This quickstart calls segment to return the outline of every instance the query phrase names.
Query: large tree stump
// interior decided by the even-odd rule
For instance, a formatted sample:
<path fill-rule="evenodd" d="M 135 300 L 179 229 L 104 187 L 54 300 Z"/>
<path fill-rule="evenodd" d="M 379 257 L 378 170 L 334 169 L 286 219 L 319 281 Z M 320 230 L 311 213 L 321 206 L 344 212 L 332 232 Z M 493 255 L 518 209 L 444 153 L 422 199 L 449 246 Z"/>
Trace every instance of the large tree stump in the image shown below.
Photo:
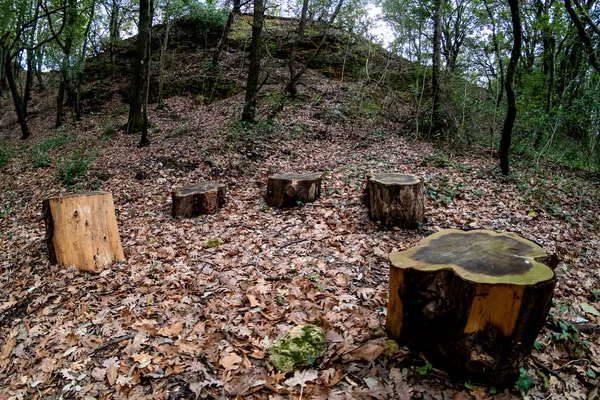
<path fill-rule="evenodd" d="M 313 173 L 299 174 L 289 173 L 287 174 L 281 174 L 270 176 L 268 179 L 267 192 L 265 197 L 265 201 L 269 206 L 276 207 L 292 207 L 301 204 L 315 201 L 320 196 L 322 177 L 322 173 Z"/>
<path fill-rule="evenodd" d="M 188 185 L 183 187 L 175 188 L 172 192 L 172 213 L 173 217 L 191 218 L 201 215 L 217 213 L 220 207 L 224 206 L 226 194 L 226 185 L 218 182 L 210 181 Z"/>
<path fill-rule="evenodd" d="M 417 175 L 409 174 L 387 173 L 368 174 L 366 191 L 367 193 L 367 203 L 372 221 L 378 222 L 387 227 L 416 228 L 424 219 L 424 193 L 422 180 Z"/>
<path fill-rule="evenodd" d="M 405 251 L 391 254 L 389 302 L 386 327 L 391 336 L 400 342 L 420 349 L 435 367 L 444 369 L 458 378 L 497 385 L 511 384 L 518 375 L 518 369 L 528 355 L 549 311 L 555 282 L 554 269 L 558 261 L 554 256 L 548 257 L 541 247 L 512 233 L 500 233 L 484 230 L 463 231 L 448 229 L 429 236 L 417 246 Z"/>
<path fill-rule="evenodd" d="M 112 194 L 108 192 L 89 192 L 59 197 L 44 199 L 42 212 L 46 227 L 46 241 L 48 249 L 49 259 L 52 264 L 58 264 L 66 267 L 74 265 L 80 270 L 91 272 L 100 272 L 113 263 L 125 259 L 118 230 Z"/>

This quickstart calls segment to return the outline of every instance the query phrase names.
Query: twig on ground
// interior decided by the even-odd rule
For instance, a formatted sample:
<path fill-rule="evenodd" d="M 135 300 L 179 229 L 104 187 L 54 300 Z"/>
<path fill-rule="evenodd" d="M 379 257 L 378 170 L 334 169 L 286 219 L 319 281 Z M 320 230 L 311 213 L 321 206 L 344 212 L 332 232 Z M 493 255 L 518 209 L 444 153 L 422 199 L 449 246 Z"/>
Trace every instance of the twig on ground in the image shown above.
<path fill-rule="evenodd" d="M 133 338 L 133 334 L 128 334 L 120 336 L 119 336 L 106 342 L 99 345 L 93 348 L 88 351 L 88 354 L 91 355 L 110 346 L 117 344 L 125 340 L 129 340 Z"/>

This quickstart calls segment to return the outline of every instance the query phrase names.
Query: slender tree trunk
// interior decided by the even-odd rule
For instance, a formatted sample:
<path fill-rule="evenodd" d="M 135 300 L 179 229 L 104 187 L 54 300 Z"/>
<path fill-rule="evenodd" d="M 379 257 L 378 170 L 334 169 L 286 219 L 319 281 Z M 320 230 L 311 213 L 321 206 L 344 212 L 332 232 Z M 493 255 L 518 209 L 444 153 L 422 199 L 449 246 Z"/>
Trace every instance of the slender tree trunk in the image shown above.
<path fill-rule="evenodd" d="M 7 56 L 6 51 L 4 47 L 4 43 L 0 41 L 0 97 L 2 97 L 4 93 L 5 92 L 3 91 L 8 89 L 8 84 L 6 80 L 5 65 L 6 58 Z"/>
<path fill-rule="evenodd" d="M 505 86 L 508 108 L 502 132 L 500 147 L 500 165 L 502 173 L 507 176 L 510 172 L 510 166 L 509 161 L 512 135 L 512 131 L 517 113 L 515 95 L 513 87 L 515 73 L 521 52 L 522 42 L 522 30 L 519 6 L 519 0 L 508 0 L 510 9 L 513 29 L 513 47 L 511 53 L 511 57 L 508 66 L 506 76 Z"/>
<path fill-rule="evenodd" d="M 83 75 L 85 67 L 85 63 L 87 55 L 87 51 L 88 39 L 95 13 L 96 0 L 92 0 L 91 9 L 87 25 L 84 34 L 83 42 L 81 50 L 81 55 L 79 61 L 79 66 L 78 70 L 76 74 L 75 89 L 75 119 L 78 121 L 82 119 L 81 112 L 81 87 L 83 79 Z"/>
<path fill-rule="evenodd" d="M 5 68 L 6 76 L 10 90 L 13 100 L 13 102 L 22 134 L 21 137 L 24 140 L 30 136 L 30 132 L 27 124 L 25 115 L 23 113 L 23 102 L 16 83 L 12 64 L 13 60 L 8 56 L 5 63 Z"/>
<path fill-rule="evenodd" d="M 143 62 L 143 69 L 144 85 L 142 95 L 143 99 L 142 110 L 142 135 L 139 143 L 139 147 L 143 147 L 149 145 L 148 132 L 149 125 L 148 116 L 148 101 L 150 77 L 150 56 L 151 34 L 153 14 L 154 9 L 153 6 L 153 0 L 150 0 L 148 13 L 149 17 L 147 21 L 145 21 L 146 25 L 140 25 L 141 28 L 143 26 L 147 33 L 146 45 Z"/>
<path fill-rule="evenodd" d="M 137 48 L 136 58 L 134 66 L 133 83 L 130 99 L 130 105 L 129 116 L 127 124 L 127 133 L 141 132 L 143 128 L 143 123 L 142 108 L 144 87 L 146 82 L 146 72 L 149 66 L 144 62 L 147 58 L 148 46 L 150 38 L 151 14 L 151 0 L 140 0 L 139 18 L 137 42 L 136 44 Z"/>
<path fill-rule="evenodd" d="M 67 15 L 65 17 L 66 21 L 65 26 L 66 36 L 62 47 L 63 55 L 63 59 L 61 67 L 61 77 L 57 99 L 56 128 L 60 127 L 63 122 L 63 116 L 65 92 L 69 89 L 71 70 L 71 54 L 73 45 L 75 25 L 77 14 L 77 0 L 68 0 L 68 4 L 66 10 Z"/>
<path fill-rule="evenodd" d="M 221 37 L 215 50 L 213 54 L 212 61 L 212 66 L 217 66 L 220 55 L 227 42 L 230 31 L 236 15 L 240 14 L 240 0 L 233 0 L 232 8 L 228 14 L 228 18 Z"/>
<path fill-rule="evenodd" d="M 31 99 L 31 88 L 33 83 L 34 77 L 34 68 L 33 51 L 27 49 L 27 66 L 26 79 L 23 98 L 23 113 L 26 118 L 28 114 L 28 104 Z"/>
<path fill-rule="evenodd" d="M 242 115 L 242 121 L 247 122 L 254 122 L 256 110 L 256 98 L 257 96 L 260 72 L 261 54 L 261 37 L 264 19 L 264 0 L 254 0 L 254 15 L 252 27 L 252 36 L 250 52 L 250 60 L 245 97 L 245 102 Z"/>
<path fill-rule="evenodd" d="M 112 0 L 110 11 L 109 26 L 109 47 L 110 63 L 112 72 L 114 73 L 115 55 L 115 48 L 117 43 L 119 39 L 119 13 L 120 9 L 119 4 L 117 0 Z"/>
<path fill-rule="evenodd" d="M 497 24 L 492 12 L 487 1 L 488 0 L 484 0 L 484 4 L 488 15 L 492 22 L 492 41 L 494 48 L 495 55 L 498 63 L 499 72 L 500 80 L 500 88 L 499 92 L 497 96 L 496 107 L 499 107 L 503 99 L 503 89 L 505 80 L 504 71 L 503 58 L 500 49 L 499 42 L 497 34 Z"/>
<path fill-rule="evenodd" d="M 432 95 L 433 99 L 432 114 L 432 122 L 429 136 L 442 134 L 441 129 L 442 129 L 440 103 L 440 99 L 441 95 L 440 90 L 441 60 L 442 21 L 442 14 L 443 0 L 435 0 L 434 5 L 434 21 L 433 44 L 432 82 Z"/>
<path fill-rule="evenodd" d="M 159 107 L 162 107 L 163 102 L 162 95 L 163 97 L 164 75 L 165 65 L 167 48 L 168 48 L 169 33 L 171 24 L 170 19 L 169 9 L 170 5 L 170 0 L 167 0 L 165 7 L 165 14 L 164 18 L 165 28 L 165 36 L 162 43 L 160 56 L 159 67 L 159 80 L 157 100 Z"/>
<path fill-rule="evenodd" d="M 334 11 L 331 15 L 326 28 L 323 34 L 321 41 L 309 59 L 305 62 L 303 67 L 293 76 L 291 76 L 290 81 L 287 83 L 286 88 L 295 85 L 303 75 L 314 60 L 319 54 L 327 39 L 329 29 L 333 24 L 339 13 L 343 4 L 344 0 L 339 0 L 336 7 Z"/>
<path fill-rule="evenodd" d="M 309 0 L 303 0 L 303 4 L 301 14 L 301 18 L 296 32 L 289 32 L 292 37 L 292 41 L 290 53 L 288 61 L 288 65 L 290 74 L 290 78 L 286 87 L 286 92 L 290 94 L 293 97 L 295 97 L 297 93 L 296 84 L 297 79 L 294 79 L 297 73 L 296 63 L 297 51 L 299 41 L 303 39 L 306 22 Z"/>

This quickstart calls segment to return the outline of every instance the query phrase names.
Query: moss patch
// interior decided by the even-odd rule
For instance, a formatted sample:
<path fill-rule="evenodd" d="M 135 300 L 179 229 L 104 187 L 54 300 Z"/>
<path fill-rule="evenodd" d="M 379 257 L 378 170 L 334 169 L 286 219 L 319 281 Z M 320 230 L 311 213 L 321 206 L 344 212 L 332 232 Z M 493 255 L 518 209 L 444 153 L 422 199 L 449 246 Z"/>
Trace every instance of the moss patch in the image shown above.
<path fill-rule="evenodd" d="M 320 328 L 314 325 L 296 326 L 286 332 L 271 345 L 268 350 L 271 354 L 270 359 L 271 364 L 280 371 L 287 372 L 294 370 L 297 367 L 307 366 L 313 364 L 317 358 L 323 356 L 327 349 L 325 332 Z"/>

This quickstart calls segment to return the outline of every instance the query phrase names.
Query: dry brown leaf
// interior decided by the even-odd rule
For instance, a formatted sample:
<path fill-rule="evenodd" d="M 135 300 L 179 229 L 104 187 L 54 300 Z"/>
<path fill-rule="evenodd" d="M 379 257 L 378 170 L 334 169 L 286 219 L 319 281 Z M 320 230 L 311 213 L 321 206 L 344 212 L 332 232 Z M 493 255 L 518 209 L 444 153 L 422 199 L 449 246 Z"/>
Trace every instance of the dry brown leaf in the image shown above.
<path fill-rule="evenodd" d="M 118 373 L 117 369 L 115 365 L 111 365 L 107 368 L 106 375 L 109 385 L 114 386 L 116 382 Z"/>
<path fill-rule="evenodd" d="M 234 353 L 231 353 L 226 356 L 222 358 L 219 362 L 227 371 L 235 369 L 237 369 L 242 361 L 242 358 L 238 356 L 238 355 Z"/>
<path fill-rule="evenodd" d="M 351 353 L 352 356 L 369 362 L 373 361 L 379 357 L 384 351 L 384 347 L 371 343 L 367 343 Z"/>

